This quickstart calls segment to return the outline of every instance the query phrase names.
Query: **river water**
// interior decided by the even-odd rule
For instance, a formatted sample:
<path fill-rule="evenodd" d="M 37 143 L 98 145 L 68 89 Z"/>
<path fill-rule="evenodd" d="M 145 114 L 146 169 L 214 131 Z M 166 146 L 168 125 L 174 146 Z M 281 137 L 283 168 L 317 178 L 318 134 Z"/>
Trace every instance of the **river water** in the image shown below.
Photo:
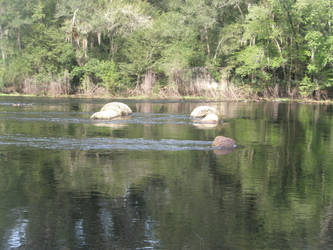
<path fill-rule="evenodd" d="M 333 249 L 333 107 L 329 105 L 317 105 L 273 102 L 263 103 L 221 102 L 208 104 L 218 108 L 223 114 L 223 123 L 215 127 L 204 127 L 193 123 L 189 115 L 192 109 L 204 103 L 187 101 L 150 101 L 120 100 L 130 106 L 134 112 L 131 117 L 105 122 L 89 120 L 89 116 L 111 100 L 95 99 L 69 99 L 0 97 L 0 249 Z M 216 152 L 211 146 L 212 140 L 220 134 L 235 139 L 239 147 L 227 154 Z"/>

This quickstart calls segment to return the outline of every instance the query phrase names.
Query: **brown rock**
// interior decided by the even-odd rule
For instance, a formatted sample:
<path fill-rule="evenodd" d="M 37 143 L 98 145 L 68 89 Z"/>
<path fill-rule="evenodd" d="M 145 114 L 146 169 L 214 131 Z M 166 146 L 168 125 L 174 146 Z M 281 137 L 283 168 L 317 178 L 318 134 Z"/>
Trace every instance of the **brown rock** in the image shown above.
<path fill-rule="evenodd" d="M 216 147 L 220 149 L 233 149 L 237 146 L 235 141 L 232 139 L 227 137 L 221 136 L 217 136 L 214 140 L 212 144 L 213 147 Z"/>

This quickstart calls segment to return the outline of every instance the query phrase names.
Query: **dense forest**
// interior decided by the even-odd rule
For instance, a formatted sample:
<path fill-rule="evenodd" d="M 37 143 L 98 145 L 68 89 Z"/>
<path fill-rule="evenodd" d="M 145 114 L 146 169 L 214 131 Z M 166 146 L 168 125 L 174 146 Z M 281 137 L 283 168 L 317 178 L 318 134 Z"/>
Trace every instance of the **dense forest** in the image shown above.
<path fill-rule="evenodd" d="M 0 91 L 7 93 L 15 92 L 42 95 L 83 94 L 99 95 L 107 93 L 147 94 L 156 93 L 167 96 L 176 95 L 214 95 L 219 94 L 231 97 L 247 96 L 300 97 L 327 98 L 332 94 L 333 82 L 333 39 L 331 27 L 333 11 L 332 0 L 145 0 L 0 0 Z"/>

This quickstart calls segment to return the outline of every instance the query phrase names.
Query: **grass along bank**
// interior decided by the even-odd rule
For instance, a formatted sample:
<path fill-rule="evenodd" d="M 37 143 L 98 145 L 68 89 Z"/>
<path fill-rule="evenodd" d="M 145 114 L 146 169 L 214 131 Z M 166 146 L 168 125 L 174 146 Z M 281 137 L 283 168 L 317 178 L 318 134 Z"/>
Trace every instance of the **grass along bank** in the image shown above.
<path fill-rule="evenodd" d="M 61 98 L 88 98 L 111 99 L 120 99 L 143 100 L 161 100 L 165 99 L 174 100 L 184 100 L 207 101 L 230 101 L 253 102 L 291 102 L 308 103 L 329 104 L 333 104 L 333 99 L 329 98 L 318 100 L 314 98 L 303 97 L 299 94 L 292 96 L 282 97 L 269 95 L 267 91 L 264 91 L 264 94 L 251 88 L 250 86 L 246 86 L 238 87 L 232 84 L 228 84 L 228 86 L 222 86 L 214 91 L 205 89 L 200 91 L 196 90 L 195 92 L 187 90 L 187 94 L 183 95 L 178 91 L 176 91 L 174 86 L 169 87 L 165 86 L 161 88 L 156 88 L 152 91 L 145 93 L 139 88 L 120 91 L 112 93 L 106 90 L 102 91 L 98 91 L 98 93 L 79 93 L 65 94 L 43 93 L 28 93 L 30 94 L 16 92 L 6 93 L 0 92 L 0 96 L 40 97 Z"/>

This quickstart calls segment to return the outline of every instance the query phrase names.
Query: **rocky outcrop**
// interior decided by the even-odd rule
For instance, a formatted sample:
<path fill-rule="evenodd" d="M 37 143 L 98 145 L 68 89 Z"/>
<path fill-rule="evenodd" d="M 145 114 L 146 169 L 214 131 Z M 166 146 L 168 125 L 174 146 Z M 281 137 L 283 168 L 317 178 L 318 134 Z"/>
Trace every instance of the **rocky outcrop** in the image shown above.
<path fill-rule="evenodd" d="M 94 113 L 90 118 L 90 119 L 94 119 L 109 120 L 122 116 L 127 116 L 133 113 L 132 112 L 132 111 L 126 104 L 118 102 L 113 102 L 106 104 L 102 107 L 101 111 Z"/>
<path fill-rule="evenodd" d="M 190 116 L 195 119 L 195 123 L 212 124 L 218 124 L 220 120 L 220 115 L 218 111 L 213 107 L 207 106 L 198 106 L 191 112 Z"/>

